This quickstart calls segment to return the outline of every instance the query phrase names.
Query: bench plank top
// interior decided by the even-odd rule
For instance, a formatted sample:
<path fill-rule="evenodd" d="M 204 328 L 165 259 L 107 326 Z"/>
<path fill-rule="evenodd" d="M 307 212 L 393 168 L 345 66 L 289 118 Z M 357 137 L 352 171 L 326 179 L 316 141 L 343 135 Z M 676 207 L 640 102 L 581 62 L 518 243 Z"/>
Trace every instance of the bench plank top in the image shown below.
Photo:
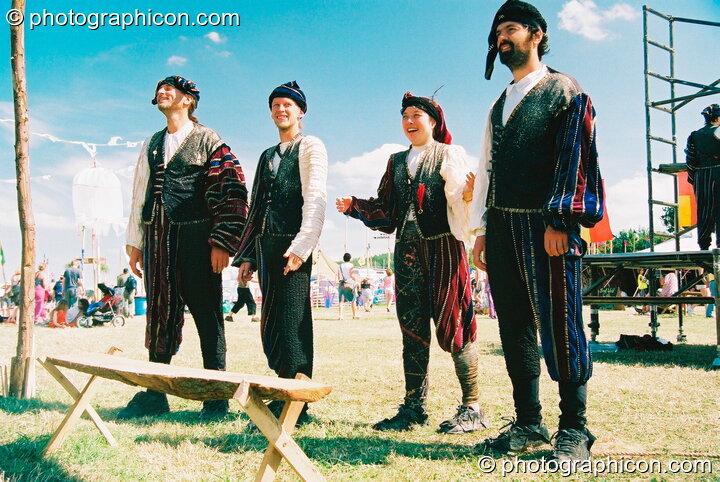
<path fill-rule="evenodd" d="M 46 357 L 46 361 L 58 366 L 105 378 L 116 380 L 134 386 L 141 386 L 187 399 L 200 400 L 231 399 L 242 383 L 249 383 L 263 399 L 310 402 L 314 402 L 323 398 L 331 392 L 332 387 L 308 380 L 289 379 L 267 376 L 183 367 L 145 361 L 134 360 L 111 355 L 85 353 L 81 354 L 50 356 Z"/>

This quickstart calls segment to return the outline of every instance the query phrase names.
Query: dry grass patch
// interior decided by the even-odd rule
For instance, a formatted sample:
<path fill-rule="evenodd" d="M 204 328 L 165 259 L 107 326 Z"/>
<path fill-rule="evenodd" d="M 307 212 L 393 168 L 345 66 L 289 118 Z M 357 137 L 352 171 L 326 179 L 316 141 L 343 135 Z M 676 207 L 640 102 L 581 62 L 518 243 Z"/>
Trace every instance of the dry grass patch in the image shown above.
<path fill-rule="evenodd" d="M 482 433 L 459 436 L 437 435 L 436 426 L 453 412 L 461 396 L 450 357 L 434 344 L 431 357 L 430 424 L 407 433 L 379 433 L 370 428 L 375 421 L 393 414 L 403 395 L 400 334 L 395 318 L 381 309 L 358 320 L 336 321 L 337 311 L 323 309 L 315 311 L 316 380 L 334 385 L 334 392 L 310 408 L 315 421 L 297 431 L 298 442 L 329 479 L 424 480 L 473 480 L 481 476 L 473 446 L 483 438 L 495 435 L 505 416 L 512 415 L 511 395 L 495 320 L 479 318 L 480 382 L 482 401 L 492 421 L 492 428 Z M 267 443 L 261 435 L 247 430 L 247 417 L 231 404 L 232 415 L 225 420 L 207 424 L 196 421 L 201 403 L 170 396 L 171 413 L 162 417 L 125 422 L 113 422 L 114 416 L 137 389 L 104 379 L 93 404 L 120 444 L 112 449 L 88 421 L 82 421 L 54 457 L 40 459 L 42 450 L 72 402 L 62 388 L 38 365 L 37 398 L 27 401 L 0 399 L 0 472 L 9 480 L 251 480 Z M 589 385 L 589 424 L 598 439 L 596 453 L 643 452 L 662 454 L 651 457 L 666 462 L 690 451 L 720 455 L 720 420 L 718 406 L 720 373 L 707 370 L 714 354 L 714 320 L 696 316 L 686 318 L 687 343 L 668 353 L 605 353 L 596 355 L 594 376 Z M 38 354 L 59 354 L 71 352 L 105 352 L 110 345 L 120 346 L 128 358 L 147 359 L 143 346 L 144 320 L 136 318 L 123 328 L 61 329 L 38 328 L 35 335 Z M 260 344 L 258 324 L 241 321 L 227 324 L 228 370 L 270 375 Z M 601 312 L 601 342 L 617 341 L 620 333 L 641 334 L 647 332 L 648 318 L 627 313 Z M 173 364 L 201 367 L 199 344 L 193 324 L 189 319 L 182 348 Z M 557 387 L 543 374 L 541 392 L 545 420 L 551 430 L 558 424 Z M 7 361 L 15 352 L 16 326 L 0 324 L 0 361 Z M 661 336 L 674 341 L 677 321 L 670 317 L 662 317 Z M 66 372 L 76 386 L 83 384 L 87 376 L 73 372 Z M 279 479 L 294 480 L 294 474 L 284 465 Z M 689 475 L 654 474 L 665 479 L 685 480 Z M 548 454 L 544 449 L 525 457 L 531 460 Z M 720 473 L 720 460 L 715 459 L 715 479 Z"/>

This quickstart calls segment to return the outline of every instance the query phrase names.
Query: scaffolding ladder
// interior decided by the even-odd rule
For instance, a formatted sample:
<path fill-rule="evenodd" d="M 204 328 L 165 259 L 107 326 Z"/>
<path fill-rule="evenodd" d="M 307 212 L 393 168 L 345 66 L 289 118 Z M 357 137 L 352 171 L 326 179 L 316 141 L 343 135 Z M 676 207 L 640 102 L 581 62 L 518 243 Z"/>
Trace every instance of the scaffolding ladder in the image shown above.
<path fill-rule="evenodd" d="M 676 113 L 695 99 L 720 93 L 720 79 L 708 84 L 676 78 L 675 61 L 676 50 L 674 27 L 676 23 L 682 23 L 714 27 L 720 27 L 720 22 L 670 16 L 643 5 L 644 76 L 646 131 L 646 156 L 648 191 L 649 233 L 650 252 L 655 252 L 655 237 L 674 239 L 676 252 L 680 250 L 680 240 L 683 235 L 695 229 L 696 225 L 681 228 L 679 224 L 679 209 L 678 174 L 687 170 L 687 163 L 678 160 L 678 145 Z M 673 176 L 673 198 L 670 200 L 658 198 L 653 188 L 653 174 L 668 175 Z M 673 209 L 673 231 L 669 233 L 657 231 L 655 227 L 655 207 L 667 207 Z M 667 22 L 667 43 L 660 42 L 649 37 L 649 19 L 651 15 Z M 654 133 L 651 127 L 652 112 L 670 115 L 670 138 Z M 666 75 L 650 69 L 650 53 L 651 47 L 667 54 L 669 71 Z M 650 78 L 665 82 L 668 88 L 665 95 L 659 98 L 652 98 L 650 90 Z M 658 149 L 662 145 L 671 146 L 671 161 L 659 162 L 654 159 L 653 154 L 654 149 Z M 651 305 L 650 320 L 649 324 L 654 337 L 659 327 L 657 305 Z M 656 293 L 659 285 L 658 270 L 650 270 L 648 278 L 651 293 Z M 682 309 L 678 308 L 679 333 L 677 341 L 685 341 Z M 691 94 L 676 96 L 676 86 L 683 86 L 695 89 Z"/>
<path fill-rule="evenodd" d="M 675 59 L 676 51 L 674 39 L 674 23 L 683 23 L 715 27 L 720 27 L 720 22 L 676 17 L 664 14 L 644 5 L 643 10 L 644 68 L 646 135 L 646 145 L 650 250 L 654 251 L 655 237 L 671 238 L 675 239 L 675 250 L 680 251 L 680 237 L 696 227 L 691 226 L 680 229 L 678 211 L 678 183 L 677 174 L 687 170 L 686 164 L 678 161 L 678 146 L 676 116 L 677 111 L 690 103 L 694 99 L 711 95 L 720 94 L 720 79 L 708 84 L 681 79 L 675 77 Z M 673 175 L 674 187 L 673 199 L 669 201 L 656 198 L 653 189 L 653 173 Z M 674 229 L 672 233 L 658 232 L 655 228 L 654 211 L 656 206 L 674 208 Z M 648 38 L 648 19 L 651 14 L 667 22 L 668 30 L 667 44 Z M 653 110 L 670 115 L 671 138 L 653 134 L 651 124 Z M 669 55 L 669 74 L 665 75 L 650 69 L 650 47 L 656 48 Z M 669 97 L 652 99 L 650 91 L 650 78 L 666 82 L 669 88 Z M 672 146 L 672 162 L 658 163 L 653 160 L 653 148 L 661 144 Z M 684 85 L 698 90 L 694 93 L 676 97 L 676 85 Z"/>

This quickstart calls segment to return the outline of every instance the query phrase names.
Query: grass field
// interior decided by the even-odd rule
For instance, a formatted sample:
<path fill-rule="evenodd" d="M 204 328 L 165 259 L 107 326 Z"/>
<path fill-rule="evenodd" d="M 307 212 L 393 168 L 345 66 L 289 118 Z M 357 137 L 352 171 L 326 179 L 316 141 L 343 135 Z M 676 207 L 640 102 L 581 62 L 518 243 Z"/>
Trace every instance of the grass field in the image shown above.
<path fill-rule="evenodd" d="M 450 358 L 434 344 L 431 357 L 430 424 L 407 433 L 379 433 L 370 428 L 375 421 L 393 414 L 403 395 L 400 334 L 394 315 L 381 308 L 359 320 L 336 321 L 336 310 L 315 310 L 315 379 L 335 386 L 329 397 L 310 406 L 314 421 L 298 430 L 296 439 L 328 479 L 423 480 L 473 480 L 483 476 L 473 448 L 483 437 L 494 436 L 505 422 L 500 418 L 513 415 L 509 382 L 505 369 L 495 320 L 479 317 L 480 389 L 482 402 L 491 419 L 492 427 L 481 433 L 462 435 L 437 435 L 436 426 L 453 412 L 461 396 Z M 229 418 L 207 425 L 196 420 L 201 403 L 170 397 L 171 414 L 157 418 L 115 422 L 113 417 L 137 390 L 133 387 L 103 379 L 93 404 L 118 441 L 119 447 L 111 448 L 88 420 L 83 420 L 54 457 L 41 460 L 40 453 L 71 404 L 70 396 L 38 365 L 36 399 L 25 401 L 0 398 L 0 480 L 252 480 L 266 445 L 263 436 L 247 429 L 248 418 L 233 404 Z M 694 315 L 686 318 L 687 343 L 676 346 L 672 352 L 595 354 L 594 376 L 589 383 L 588 425 L 598 438 L 593 452 L 600 457 L 619 453 L 652 454 L 632 458 L 636 461 L 655 459 L 664 463 L 689 458 L 682 454 L 696 453 L 720 456 L 720 371 L 708 370 L 715 351 L 714 319 Z M 125 358 L 147 359 L 143 344 L 144 318 L 137 317 L 122 328 L 58 329 L 38 328 L 35 334 L 37 355 L 105 351 L 113 344 L 123 349 Z M 228 370 L 269 375 L 260 344 L 258 324 L 245 320 L 227 324 Z M 615 342 L 621 334 L 648 333 L 648 318 L 627 312 L 602 312 L 600 342 Z M 630 478 L 676 480 L 697 479 L 720 480 L 720 459 L 713 458 L 713 474 L 602 474 L 599 479 Z M 191 320 L 186 327 L 184 344 L 173 364 L 200 367 L 199 342 Z M 545 422 L 553 432 L 558 418 L 556 387 L 544 373 L 540 383 Z M 16 326 L 0 324 L 0 362 L 6 363 L 15 352 Z M 676 318 L 663 316 L 660 337 L 675 340 Z M 525 461 L 537 461 L 550 452 L 545 447 L 521 458 Z M 75 386 L 81 385 L 88 376 L 66 371 Z M 284 464 L 278 479 L 294 480 L 294 473 Z M 490 475 L 500 478 L 500 464 L 511 462 L 505 458 Z M 538 478 L 532 474 L 512 474 L 513 478 Z"/>

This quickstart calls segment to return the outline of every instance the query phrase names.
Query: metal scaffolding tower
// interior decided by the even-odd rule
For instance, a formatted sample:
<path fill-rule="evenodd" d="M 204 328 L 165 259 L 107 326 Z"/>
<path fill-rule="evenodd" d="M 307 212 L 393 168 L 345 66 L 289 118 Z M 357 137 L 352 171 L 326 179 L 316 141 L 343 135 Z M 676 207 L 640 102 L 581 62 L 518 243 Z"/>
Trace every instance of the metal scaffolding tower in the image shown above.
<path fill-rule="evenodd" d="M 680 251 L 680 237 L 696 227 L 692 226 L 680 230 L 678 212 L 678 184 L 677 173 L 687 170 L 685 162 L 678 162 L 678 146 L 676 118 L 677 111 L 695 99 L 711 95 L 720 94 L 720 79 L 708 84 L 675 78 L 675 59 L 676 51 L 674 39 L 674 23 L 683 23 L 716 27 L 720 27 L 720 22 L 716 22 L 669 16 L 643 5 L 644 63 L 647 170 L 650 250 L 654 251 L 655 237 L 675 238 L 675 250 Z M 656 173 L 673 176 L 674 184 L 674 195 L 671 201 L 656 198 L 653 189 L 653 175 Z M 674 233 L 659 232 L 655 231 L 654 210 L 656 206 L 674 208 Z M 668 23 L 668 38 L 666 43 L 650 39 L 648 35 L 648 15 L 656 16 Z M 650 46 L 669 54 L 669 71 L 667 75 L 650 70 Z M 655 133 L 651 128 L 652 112 L 667 113 L 670 117 L 670 137 Z M 650 82 L 651 77 L 666 82 L 669 89 L 669 97 L 665 96 L 655 100 L 651 99 Z M 653 150 L 658 151 L 661 145 L 671 146 L 671 163 L 665 158 L 665 163 L 653 161 Z M 676 86 L 685 86 L 698 90 L 692 94 L 676 96 Z M 708 46 L 712 51 L 716 46 Z"/>

